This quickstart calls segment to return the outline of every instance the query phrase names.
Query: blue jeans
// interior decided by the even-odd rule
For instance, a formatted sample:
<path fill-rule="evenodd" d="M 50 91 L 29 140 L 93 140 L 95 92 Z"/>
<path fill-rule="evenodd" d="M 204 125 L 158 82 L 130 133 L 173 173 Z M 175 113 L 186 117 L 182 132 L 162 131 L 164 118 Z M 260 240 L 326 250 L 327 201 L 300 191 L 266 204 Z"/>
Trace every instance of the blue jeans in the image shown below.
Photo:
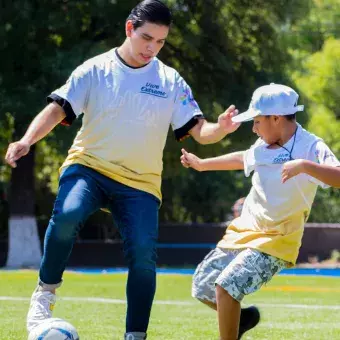
<path fill-rule="evenodd" d="M 129 187 L 113 180 L 92 169 L 79 164 L 74 164 L 65 169 L 60 176 L 59 189 L 50 221 L 46 233 L 44 243 L 44 252 L 40 269 L 40 280 L 42 285 L 59 286 L 77 235 L 87 218 L 94 212 L 103 207 L 107 207 L 111 212 L 123 240 L 124 255 L 128 265 L 129 271 L 127 285 L 127 307 L 126 332 L 146 332 L 148 326 L 150 314 L 156 286 L 156 246 L 158 235 L 158 213 L 160 202 L 156 197 L 146 192 Z"/>

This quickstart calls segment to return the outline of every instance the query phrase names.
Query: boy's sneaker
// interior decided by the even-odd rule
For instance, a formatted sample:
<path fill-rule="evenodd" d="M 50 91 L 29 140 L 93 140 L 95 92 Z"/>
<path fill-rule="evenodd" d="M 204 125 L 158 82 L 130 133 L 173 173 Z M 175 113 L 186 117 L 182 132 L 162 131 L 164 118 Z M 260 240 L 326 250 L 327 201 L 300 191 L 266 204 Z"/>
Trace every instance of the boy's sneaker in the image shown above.
<path fill-rule="evenodd" d="M 52 317 L 52 313 L 56 300 L 56 295 L 48 291 L 43 291 L 39 285 L 32 295 L 31 299 L 30 306 L 27 316 L 27 329 L 29 333 L 33 328 L 39 324 L 44 320 Z"/>
<path fill-rule="evenodd" d="M 259 323 L 260 319 L 260 313 L 257 307 L 253 306 L 249 306 L 251 307 L 241 309 L 241 313 L 239 329 L 239 333 L 238 340 L 241 339 L 242 335 L 247 331 L 248 331 L 253 328 Z"/>

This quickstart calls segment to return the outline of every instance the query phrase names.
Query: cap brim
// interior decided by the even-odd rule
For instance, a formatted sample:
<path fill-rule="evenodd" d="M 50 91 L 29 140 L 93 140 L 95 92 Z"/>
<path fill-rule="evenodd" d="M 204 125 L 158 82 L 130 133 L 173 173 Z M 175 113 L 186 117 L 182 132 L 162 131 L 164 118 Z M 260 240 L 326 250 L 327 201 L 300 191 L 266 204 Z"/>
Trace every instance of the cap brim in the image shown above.
<path fill-rule="evenodd" d="M 233 117 L 232 116 L 232 121 L 236 123 L 244 122 L 253 120 L 253 118 L 258 116 L 261 114 L 257 111 L 253 110 L 250 109 L 248 110 Z"/>

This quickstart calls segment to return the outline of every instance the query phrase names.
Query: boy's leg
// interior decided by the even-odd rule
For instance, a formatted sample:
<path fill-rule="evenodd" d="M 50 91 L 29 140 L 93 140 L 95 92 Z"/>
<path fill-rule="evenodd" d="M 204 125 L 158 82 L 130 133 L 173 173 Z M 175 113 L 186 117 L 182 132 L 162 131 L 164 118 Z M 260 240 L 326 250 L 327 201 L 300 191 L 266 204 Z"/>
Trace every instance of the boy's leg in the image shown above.
<path fill-rule="evenodd" d="M 239 315 L 241 301 L 245 295 L 255 292 L 265 283 L 271 280 L 272 276 L 286 266 L 286 262 L 274 257 L 252 249 L 247 249 L 240 252 L 221 273 L 215 282 L 216 284 L 216 293 L 219 324 L 221 339 L 240 339 L 243 333 L 238 335 L 239 324 L 234 315 Z"/>
<path fill-rule="evenodd" d="M 260 319 L 260 313 L 257 307 L 255 306 L 248 306 L 250 307 L 241 308 L 239 324 L 239 335 L 238 339 L 240 339 L 243 334 L 253 328 L 259 323 Z M 217 311 L 217 307 L 216 303 L 213 303 L 207 300 L 202 300 L 198 300 L 214 310 Z"/>
<path fill-rule="evenodd" d="M 127 297 L 126 333 L 124 338 L 133 340 L 145 339 L 154 296 L 156 287 L 156 249 L 158 234 L 158 218 L 159 200 L 152 195 L 142 191 L 125 186 L 117 182 L 114 192 L 114 196 L 110 205 L 110 209 L 121 234 L 124 244 L 124 255 L 127 261 L 129 270 L 126 293 Z"/>
<path fill-rule="evenodd" d="M 35 327 L 38 323 L 52 315 L 52 311 L 55 300 L 55 289 L 61 285 L 63 273 L 71 252 L 76 237 L 84 222 L 90 214 L 99 209 L 104 203 L 104 195 L 94 179 L 89 176 L 85 167 L 78 165 L 72 165 L 63 172 L 59 182 L 59 191 L 54 206 L 53 212 L 45 235 L 44 246 L 44 251 L 39 274 L 39 283 L 38 287 L 32 295 L 30 308 L 27 317 L 27 327 L 28 331 Z"/>
<path fill-rule="evenodd" d="M 200 301 L 216 311 L 217 311 L 215 282 L 221 273 L 241 251 L 239 250 L 229 250 L 225 251 L 217 248 L 210 252 L 198 266 L 193 277 L 192 295 Z M 239 332 L 241 334 L 256 326 L 260 318 L 259 310 L 254 306 L 246 307 L 241 309 L 240 318 L 240 323 Z"/>
<path fill-rule="evenodd" d="M 218 318 L 220 337 L 221 340 L 234 340 L 238 339 L 238 334 L 240 318 L 241 307 L 240 306 L 240 302 L 236 300 L 224 289 L 218 285 L 216 285 L 216 292 L 217 308 Z"/>
<path fill-rule="evenodd" d="M 238 326 L 240 315 L 240 305 L 235 307 L 233 302 L 234 302 L 224 289 L 215 286 L 215 282 L 226 267 L 233 261 L 240 251 L 231 250 L 226 252 L 218 248 L 214 248 L 203 260 L 198 266 L 193 276 L 192 295 L 199 300 L 218 312 L 218 317 L 221 340 L 237 340 Z"/>

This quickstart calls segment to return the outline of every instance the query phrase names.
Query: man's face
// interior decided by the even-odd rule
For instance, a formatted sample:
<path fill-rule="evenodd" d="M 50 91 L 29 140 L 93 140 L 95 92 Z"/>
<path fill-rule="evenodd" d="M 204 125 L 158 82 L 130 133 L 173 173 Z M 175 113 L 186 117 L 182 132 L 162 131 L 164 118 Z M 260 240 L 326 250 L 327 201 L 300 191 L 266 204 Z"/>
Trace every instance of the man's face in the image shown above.
<path fill-rule="evenodd" d="M 253 132 L 264 141 L 268 144 L 275 144 L 278 140 L 280 136 L 280 128 L 279 119 L 281 119 L 277 116 L 259 116 L 254 118 L 253 123 Z"/>
<path fill-rule="evenodd" d="M 132 66 L 138 67 L 145 65 L 150 62 L 152 58 L 156 56 L 164 45 L 166 39 L 169 32 L 169 27 L 163 25 L 159 25 L 147 22 L 140 27 L 134 29 L 131 21 L 127 21 L 126 26 L 126 33 L 130 43 L 130 55 Z"/>

